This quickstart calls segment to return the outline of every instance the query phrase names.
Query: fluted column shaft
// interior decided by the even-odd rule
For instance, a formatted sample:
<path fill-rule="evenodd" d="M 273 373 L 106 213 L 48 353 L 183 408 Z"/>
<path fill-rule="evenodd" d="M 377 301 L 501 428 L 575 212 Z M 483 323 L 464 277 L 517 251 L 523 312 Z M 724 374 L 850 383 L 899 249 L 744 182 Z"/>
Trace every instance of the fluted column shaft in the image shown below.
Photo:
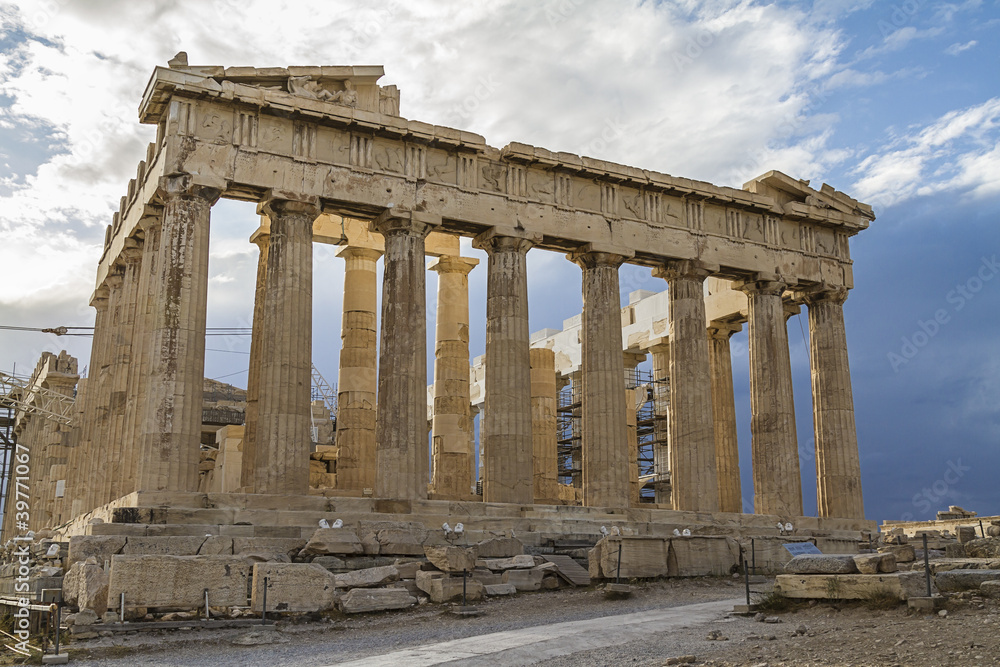
<path fill-rule="evenodd" d="M 583 304 L 581 338 L 582 356 L 581 372 L 582 384 L 581 402 L 583 503 L 587 506 L 622 508 L 629 506 L 629 450 L 624 385 L 624 374 L 618 269 L 627 257 L 609 252 L 590 251 L 575 254 L 572 259 L 582 267 Z"/>
<path fill-rule="evenodd" d="M 218 198 L 219 190 L 189 185 L 187 177 L 163 177 L 160 184 L 160 196 L 164 203 L 162 229 L 155 274 L 152 279 L 152 302 L 149 370 L 145 385 L 147 400 L 142 439 L 138 453 L 136 490 L 141 491 L 198 491 L 203 394 L 209 247 L 210 208 Z"/>
<path fill-rule="evenodd" d="M 376 476 L 376 412 L 378 383 L 377 276 L 377 262 L 383 252 L 374 249 L 348 246 L 337 252 L 345 261 L 345 270 L 342 323 L 342 341 L 338 378 L 337 424 L 336 443 L 339 449 L 337 465 L 337 488 L 361 492 L 374 489 Z"/>
<path fill-rule="evenodd" d="M 120 282 L 120 276 L 112 272 L 105 280 L 107 303 L 100 334 L 95 323 L 95 354 L 91 359 L 88 382 L 90 395 L 89 414 L 89 435 L 85 443 L 86 457 L 82 460 L 83 466 L 84 503 L 80 511 L 88 511 L 102 504 L 103 491 L 108 475 L 108 453 L 107 430 L 109 397 L 108 392 L 109 379 L 108 371 L 113 353 L 113 341 L 117 318 L 116 307 Z"/>
<path fill-rule="evenodd" d="M 704 281 L 711 273 L 709 269 L 691 261 L 670 262 L 657 273 L 668 281 L 670 358 L 670 449 L 672 506 L 674 510 L 718 511 L 718 482 L 715 449 L 711 378 L 711 366 L 706 329 Z"/>
<path fill-rule="evenodd" d="M 254 306 L 252 319 L 245 416 L 241 463 L 240 485 L 245 492 L 253 492 L 254 488 L 255 453 L 259 423 L 259 402 L 261 371 L 262 341 L 264 325 L 269 243 L 269 233 L 257 232 L 250 240 L 258 246 L 259 252 L 255 286 Z"/>
<path fill-rule="evenodd" d="M 739 288 L 748 295 L 749 311 L 749 353 L 751 389 L 753 477 L 755 494 L 754 511 L 758 514 L 775 514 L 781 516 L 802 516 L 803 512 L 790 360 L 785 316 L 781 298 L 785 285 L 779 282 L 760 281 L 744 284 Z"/>
<path fill-rule="evenodd" d="M 264 207 L 271 220 L 266 265 L 265 293 L 261 325 L 260 372 L 256 440 L 253 448 L 254 464 L 254 492 L 270 494 L 307 494 L 309 486 L 309 462 L 311 439 L 312 269 L 312 224 L 320 212 L 318 200 L 295 201 L 287 199 L 271 198 Z"/>
<path fill-rule="evenodd" d="M 534 241 L 515 234 L 508 236 L 492 231 L 477 237 L 475 245 L 488 253 L 487 297 L 487 324 L 485 358 L 485 403 L 481 432 L 483 465 L 483 498 L 485 502 L 532 503 L 534 495 L 532 444 L 531 392 L 526 255 Z"/>
<path fill-rule="evenodd" d="M 127 493 L 125 436 L 128 386 L 130 376 L 136 372 L 133 363 L 133 338 L 137 312 L 142 254 L 142 250 L 134 239 L 128 239 L 121 255 L 124 261 L 119 306 L 119 318 L 115 328 L 109 378 L 109 437 L 107 447 L 110 456 L 109 473 L 104 489 L 105 503 L 113 501 Z"/>
<path fill-rule="evenodd" d="M 141 223 L 144 233 L 135 318 L 131 350 L 131 369 L 128 382 L 123 451 L 123 494 L 136 491 L 136 479 L 140 446 L 145 428 L 144 421 L 147 415 L 148 397 L 145 392 L 145 383 L 150 369 L 152 333 L 155 311 L 152 290 L 154 286 L 162 225 L 162 209 L 158 214 L 143 218 Z"/>
<path fill-rule="evenodd" d="M 708 328 L 708 339 L 710 348 L 712 401 L 714 420 L 715 446 L 715 456 L 718 473 L 719 510 L 725 512 L 742 513 L 742 501 L 738 444 L 730 345 L 730 338 L 741 328 L 739 324 L 734 327 L 721 326 Z"/>
<path fill-rule="evenodd" d="M 628 469 L 629 473 L 629 491 L 630 505 L 635 506 L 639 504 L 641 492 L 639 484 L 639 472 L 638 459 L 639 453 L 638 430 L 638 409 L 645 401 L 645 387 L 635 387 L 635 370 L 640 363 L 646 359 L 644 354 L 625 352 L 623 354 L 625 389 L 627 435 L 629 453 Z"/>
<path fill-rule="evenodd" d="M 666 481 L 670 471 L 669 411 L 670 371 L 670 347 L 668 338 L 658 338 L 659 342 L 650 346 L 647 350 L 652 354 L 654 387 L 654 438 L 655 442 L 653 451 L 654 463 L 654 471 L 658 479 L 654 484 L 655 500 L 657 504 L 671 505 L 670 484 Z"/>
<path fill-rule="evenodd" d="M 807 299 L 809 313 L 810 351 L 817 471 L 818 512 L 820 517 L 854 518 L 863 520 L 864 512 L 859 457 L 843 310 L 843 304 L 847 297 L 847 290 L 832 290 L 813 295 Z"/>
<path fill-rule="evenodd" d="M 432 491 L 440 498 L 468 498 L 473 492 L 475 457 L 470 437 L 474 432 L 471 414 L 469 357 L 469 312 L 468 275 L 480 260 L 453 256 L 440 256 L 429 268 L 439 274 L 438 280 L 432 433 Z"/>
<path fill-rule="evenodd" d="M 532 419 L 534 502 L 539 503 L 554 504 L 558 503 L 557 403 L 557 381 L 555 367 L 555 354 L 553 350 L 541 348 L 530 348 L 531 405 Z"/>
<path fill-rule="evenodd" d="M 428 482 L 428 455 L 427 410 L 425 237 L 441 220 L 421 213 L 389 209 L 372 222 L 372 228 L 384 236 L 385 247 L 378 383 L 376 434 L 376 496 L 382 498 L 413 499 L 426 498 Z"/>

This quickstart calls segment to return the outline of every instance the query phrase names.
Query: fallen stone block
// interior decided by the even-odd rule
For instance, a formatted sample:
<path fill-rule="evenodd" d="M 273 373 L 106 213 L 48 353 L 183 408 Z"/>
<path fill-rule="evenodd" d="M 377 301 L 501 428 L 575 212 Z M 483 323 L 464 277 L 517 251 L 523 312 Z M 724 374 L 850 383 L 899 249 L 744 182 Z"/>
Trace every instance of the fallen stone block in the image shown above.
<path fill-rule="evenodd" d="M 975 539 L 977 536 L 975 527 L 971 526 L 959 526 L 956 530 L 958 543 L 963 544 Z"/>
<path fill-rule="evenodd" d="M 441 571 L 422 570 L 416 572 L 415 583 L 419 589 L 428 594 L 430 590 L 432 580 L 442 578 L 447 575 Z"/>
<path fill-rule="evenodd" d="M 513 557 L 524 553 L 523 543 L 518 538 L 504 537 L 492 538 L 482 541 L 477 544 L 479 557 L 492 559 Z"/>
<path fill-rule="evenodd" d="M 500 584 L 502 580 L 502 574 L 483 569 L 477 569 L 470 573 L 470 578 L 471 578 L 485 585 Z"/>
<path fill-rule="evenodd" d="M 265 537 L 233 537 L 233 555 L 263 554 L 282 554 L 290 560 L 300 552 L 306 544 L 306 540 L 295 538 Z"/>
<path fill-rule="evenodd" d="M 621 554 L 620 576 L 627 578 L 649 578 L 668 575 L 670 568 L 669 560 L 671 547 L 669 539 L 660 537 L 610 536 L 602 539 L 595 545 L 589 562 L 591 579 L 613 579 L 618 571 L 619 547 Z M 682 560 L 685 564 L 688 560 L 682 556 Z M 680 570 L 680 564 L 674 568 Z"/>
<path fill-rule="evenodd" d="M 916 560 L 915 550 L 913 546 L 909 544 L 897 544 L 895 545 L 888 545 L 878 548 L 879 553 L 892 553 L 896 558 L 897 563 L 901 563 L 912 562 Z"/>
<path fill-rule="evenodd" d="M 416 598 L 412 596 L 404 589 L 393 588 L 375 589 L 364 588 L 350 590 L 340 598 L 340 608 L 345 613 L 356 613 L 408 608 L 416 603 Z"/>
<path fill-rule="evenodd" d="M 423 556 L 423 545 L 427 538 L 427 531 L 422 524 L 414 522 L 370 521 L 361 521 L 358 532 L 365 553 L 371 555 Z"/>
<path fill-rule="evenodd" d="M 876 593 L 885 592 L 901 600 L 926 595 L 926 586 L 923 574 L 918 572 L 896 572 L 898 573 L 869 575 L 857 574 L 783 574 L 776 577 L 774 591 L 786 597 L 804 599 L 863 599 Z"/>
<path fill-rule="evenodd" d="M 397 560 L 394 564 L 398 571 L 400 579 L 415 579 L 417 572 L 423 570 L 426 563 L 422 561 L 416 561 L 401 563 Z"/>
<path fill-rule="evenodd" d="M 853 556 L 856 567 L 861 574 L 891 573 L 898 570 L 894 555 L 890 553 L 881 554 L 877 553 L 875 554 L 861 554 Z"/>
<path fill-rule="evenodd" d="M 211 606 L 246 606 L 250 567 L 241 557 L 230 556 L 117 555 L 112 557 L 109 587 L 109 607 L 117 609 L 121 592 L 125 593 L 126 606 L 199 608 L 204 605 L 204 589 L 208 589 Z"/>
<path fill-rule="evenodd" d="M 370 568 L 334 575 L 336 588 L 363 588 L 379 586 L 399 580 L 399 573 L 395 566 L 386 566 Z"/>
<path fill-rule="evenodd" d="M 484 564 L 486 568 L 492 571 L 501 571 L 513 569 L 525 569 L 535 567 L 535 562 L 533 556 L 529 555 L 518 555 L 513 557 L 498 559 L 484 559 Z"/>
<path fill-rule="evenodd" d="M 518 591 L 536 591 L 540 589 L 545 572 L 541 570 L 529 569 L 511 569 L 504 571 L 502 578 L 502 583 L 509 583 L 515 585 Z"/>
<path fill-rule="evenodd" d="M 476 561 L 478 557 L 478 551 L 476 547 L 469 548 L 454 546 L 424 546 L 424 553 L 430 563 L 442 571 L 453 573 L 474 570 Z"/>
<path fill-rule="evenodd" d="M 432 602 L 441 603 L 453 600 L 461 600 L 463 595 L 463 579 L 459 577 L 452 577 L 447 576 L 430 579 L 426 591 Z M 467 600 L 478 600 L 482 598 L 484 587 L 478 582 L 466 578 L 464 584 L 465 596 Z"/>
<path fill-rule="evenodd" d="M 739 545 L 734 539 L 718 536 L 693 536 L 670 539 L 667 575 L 672 576 L 688 577 L 701 576 L 728 576 L 737 570 L 739 561 Z M 654 561 L 647 566 L 652 570 L 657 569 Z"/>
<path fill-rule="evenodd" d="M 335 607 L 339 596 L 336 589 L 335 575 L 321 566 L 310 563 L 259 563 L 253 566 L 253 582 L 251 600 L 251 609 L 255 612 L 262 612 L 263 606 L 264 579 L 268 581 L 267 596 L 268 611 L 303 612 L 313 612 L 329 610 Z"/>
<path fill-rule="evenodd" d="M 129 536 L 120 553 L 130 555 L 166 555 L 187 556 L 196 555 L 206 540 L 206 537 L 188 536 L 175 536 L 147 537 Z"/>
<path fill-rule="evenodd" d="M 980 584 L 980 592 L 987 597 L 996 598 L 1000 598 L 1000 580 L 993 580 L 989 581 L 985 581 Z"/>
<path fill-rule="evenodd" d="M 96 558 L 96 562 L 101 565 L 110 560 L 113 555 L 120 553 L 125 545 L 127 537 L 123 536 L 104 535 L 100 536 L 83 535 L 70 536 L 69 546 L 68 565 L 85 560 L 91 557 Z"/>
<path fill-rule="evenodd" d="M 517 590 L 516 585 L 509 583 L 499 583 L 495 584 L 490 584 L 484 585 L 484 594 L 487 596 L 507 596 L 516 594 Z"/>
<path fill-rule="evenodd" d="M 402 579 L 389 585 L 386 587 L 395 588 L 399 588 L 407 590 L 410 595 L 418 596 L 425 592 L 418 588 L 414 579 Z"/>
<path fill-rule="evenodd" d="M 939 590 L 943 592 L 952 592 L 979 589 L 982 583 L 1000 579 L 1000 570 L 957 569 L 936 573 L 933 578 Z"/>
<path fill-rule="evenodd" d="M 966 553 L 969 557 L 982 558 L 1000 558 L 1000 537 L 988 537 L 986 538 L 981 538 L 968 541 L 965 545 Z"/>
<path fill-rule="evenodd" d="M 852 555 L 804 554 L 793 557 L 784 567 L 785 572 L 789 574 L 851 574 L 858 573 L 858 569 Z"/>
<path fill-rule="evenodd" d="M 952 543 L 945 546 L 945 554 L 946 558 L 965 558 L 967 555 L 965 544 L 961 543 Z"/>
<path fill-rule="evenodd" d="M 103 567 L 96 564 L 96 559 L 91 558 L 86 561 L 74 563 L 63 579 L 63 597 L 67 604 L 77 607 L 82 610 L 87 609 L 94 611 L 98 616 L 102 616 L 107 611 L 109 578 Z"/>
<path fill-rule="evenodd" d="M 313 534 L 303 549 L 299 553 L 300 557 L 320 555 L 351 555 L 365 553 L 362 544 L 356 533 L 352 530 L 347 528 L 319 528 Z"/>

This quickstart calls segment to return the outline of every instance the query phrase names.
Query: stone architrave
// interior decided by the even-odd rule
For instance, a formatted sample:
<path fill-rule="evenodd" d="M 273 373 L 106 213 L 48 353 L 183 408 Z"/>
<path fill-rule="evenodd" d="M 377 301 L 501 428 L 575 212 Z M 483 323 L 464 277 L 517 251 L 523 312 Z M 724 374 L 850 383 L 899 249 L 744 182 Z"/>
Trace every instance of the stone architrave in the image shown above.
<path fill-rule="evenodd" d="M 412 499 L 426 498 L 428 485 L 426 327 L 425 238 L 432 229 L 440 224 L 440 218 L 423 213 L 390 208 L 372 222 L 372 229 L 382 234 L 385 240 L 385 250 L 376 427 L 376 496 L 381 498 Z"/>
<path fill-rule="evenodd" d="M 526 254 L 538 239 L 507 229 L 494 228 L 476 237 L 474 246 L 487 252 L 487 325 L 485 359 L 485 406 L 482 420 L 483 498 L 485 502 L 532 503 L 534 494 L 532 448 L 531 393 Z"/>
<path fill-rule="evenodd" d="M 530 356 L 533 461 L 534 503 L 558 504 L 557 401 L 555 358 L 554 350 L 539 348 L 531 348 Z"/>
<path fill-rule="evenodd" d="M 727 325 L 714 323 L 708 330 L 711 364 L 712 390 L 715 442 L 715 454 L 718 473 L 719 501 L 719 510 L 725 512 L 742 513 L 742 501 L 737 431 L 730 344 L 730 337 L 741 329 L 741 325 Z"/>
<path fill-rule="evenodd" d="M 810 353 L 817 473 L 818 513 L 820 517 L 863 519 L 864 513 L 859 458 L 843 309 L 847 294 L 847 289 L 821 291 L 807 297 L 810 337 Z"/>
<path fill-rule="evenodd" d="M 712 268 L 693 261 L 678 261 L 667 264 L 655 274 L 667 280 L 669 288 L 670 387 L 670 450 L 672 505 L 674 510 L 718 511 L 719 503 L 712 397 L 711 364 L 705 325 L 704 281 L 712 272 Z"/>
<path fill-rule="evenodd" d="M 162 177 L 159 186 L 159 195 L 165 205 L 155 274 L 152 278 L 152 319 L 149 371 L 144 384 L 147 401 L 142 440 L 138 448 L 137 491 L 198 491 L 199 473 L 208 278 L 210 208 L 221 195 L 218 189 L 191 184 L 190 176 Z"/>
<path fill-rule="evenodd" d="M 345 260 L 345 271 L 340 361 L 338 383 L 337 422 L 336 443 L 339 449 L 337 465 L 337 488 L 361 492 L 366 489 L 373 490 L 375 486 L 377 378 L 378 355 L 377 348 L 377 262 L 383 251 L 367 247 L 347 246 L 336 253 Z"/>
<path fill-rule="evenodd" d="M 429 269 L 439 273 L 438 286 L 432 434 L 432 468 L 431 491 L 441 498 L 467 498 L 473 493 L 475 460 L 471 437 L 474 433 L 471 412 L 469 360 L 469 319 L 468 274 L 480 261 L 476 259 L 444 255 L 430 263 Z"/>
<path fill-rule="evenodd" d="M 764 280 L 740 284 L 739 289 L 748 295 L 749 313 L 749 357 L 751 388 L 753 478 L 755 495 L 754 512 L 758 514 L 772 514 L 784 517 L 802 516 L 803 511 L 791 372 L 786 322 L 782 299 L 786 285 L 780 282 Z"/>
<path fill-rule="evenodd" d="M 630 255 L 623 249 L 607 249 L 591 244 L 570 256 L 582 268 L 583 304 L 581 337 L 582 351 L 582 394 L 581 398 L 583 502 L 585 506 L 621 508 L 629 507 L 629 454 L 624 383 L 619 285 L 619 267 Z"/>
<path fill-rule="evenodd" d="M 255 453 L 259 423 L 259 399 L 263 328 L 266 294 L 267 272 L 269 244 L 269 228 L 268 231 L 259 230 L 252 235 L 250 240 L 258 247 L 259 251 L 255 285 L 255 293 L 246 398 L 245 419 L 245 427 L 242 448 L 240 483 L 244 490 L 252 492 L 254 483 Z"/>
<path fill-rule="evenodd" d="M 256 439 L 254 446 L 254 493 L 291 494 L 307 494 L 309 486 L 309 459 L 311 438 L 312 264 L 312 225 L 320 210 L 318 199 L 292 198 L 291 194 L 274 192 L 263 207 L 271 220 L 267 260 L 267 272 L 261 332 L 260 374 Z"/>

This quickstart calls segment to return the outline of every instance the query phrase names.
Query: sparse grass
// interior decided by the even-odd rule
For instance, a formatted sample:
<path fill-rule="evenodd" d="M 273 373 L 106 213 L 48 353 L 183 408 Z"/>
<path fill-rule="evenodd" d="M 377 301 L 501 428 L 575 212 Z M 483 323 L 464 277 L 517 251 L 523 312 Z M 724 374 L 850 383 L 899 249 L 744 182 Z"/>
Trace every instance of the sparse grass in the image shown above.
<path fill-rule="evenodd" d="M 882 611 L 894 609 L 903 603 L 898 596 L 893 593 L 886 587 L 879 587 L 873 589 L 862 598 L 863 605 L 870 610 L 875 611 Z"/>
<path fill-rule="evenodd" d="M 840 598 L 842 591 L 842 581 L 836 577 L 830 577 L 826 583 L 826 589 L 827 597 L 830 599 L 836 600 Z"/>
<path fill-rule="evenodd" d="M 756 594 L 758 597 L 753 602 L 757 607 L 759 611 L 766 613 L 770 612 L 775 613 L 787 611 L 791 608 L 793 604 L 792 600 L 777 592 L 771 591 L 772 592 Z"/>

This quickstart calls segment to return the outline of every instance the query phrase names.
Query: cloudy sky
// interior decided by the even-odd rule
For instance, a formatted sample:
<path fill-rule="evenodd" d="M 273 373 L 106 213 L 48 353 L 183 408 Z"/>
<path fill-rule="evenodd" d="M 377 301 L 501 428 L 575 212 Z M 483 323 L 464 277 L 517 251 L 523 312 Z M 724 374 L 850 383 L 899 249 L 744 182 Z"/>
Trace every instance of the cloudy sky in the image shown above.
<path fill-rule="evenodd" d="M 383 64 L 386 83 L 402 88 L 402 116 L 478 132 L 494 147 L 517 141 L 736 187 L 770 169 L 829 184 L 875 206 L 878 219 L 852 242 L 856 287 L 845 306 L 868 518 L 927 518 L 952 503 L 987 514 L 1000 514 L 1000 277 L 1000 43 L 999 0 L 931 1 L 818 0 L 807 2 L 526 0 L 381 2 L 238 0 L 38 0 L 0 3 L 0 324 L 10 326 L 93 325 L 93 311 L 87 306 L 104 231 L 155 131 L 137 123 L 137 105 L 153 68 L 185 49 L 193 65 Z M 252 205 L 221 201 L 213 211 L 209 326 L 248 326 L 257 250 L 246 241 L 256 224 Z M 553 327 L 580 311 L 579 270 L 559 255 L 529 253 L 531 330 Z M 314 363 L 332 383 L 336 381 L 342 263 L 328 247 L 316 246 Z M 815 481 L 805 313 L 789 321 L 806 513 L 815 513 Z M 29 372 L 41 351 L 67 349 L 87 365 L 90 339 L 0 331 L 0 370 Z M 745 497 L 751 503 L 748 364 L 745 331 L 732 339 Z M 206 375 L 245 385 L 248 339 L 209 338 Z M 485 270 L 471 274 L 472 354 L 484 352 Z M 646 269 L 622 269 L 622 292 L 665 289 Z M 435 274 L 428 273 L 428 305 L 433 318 Z"/>

